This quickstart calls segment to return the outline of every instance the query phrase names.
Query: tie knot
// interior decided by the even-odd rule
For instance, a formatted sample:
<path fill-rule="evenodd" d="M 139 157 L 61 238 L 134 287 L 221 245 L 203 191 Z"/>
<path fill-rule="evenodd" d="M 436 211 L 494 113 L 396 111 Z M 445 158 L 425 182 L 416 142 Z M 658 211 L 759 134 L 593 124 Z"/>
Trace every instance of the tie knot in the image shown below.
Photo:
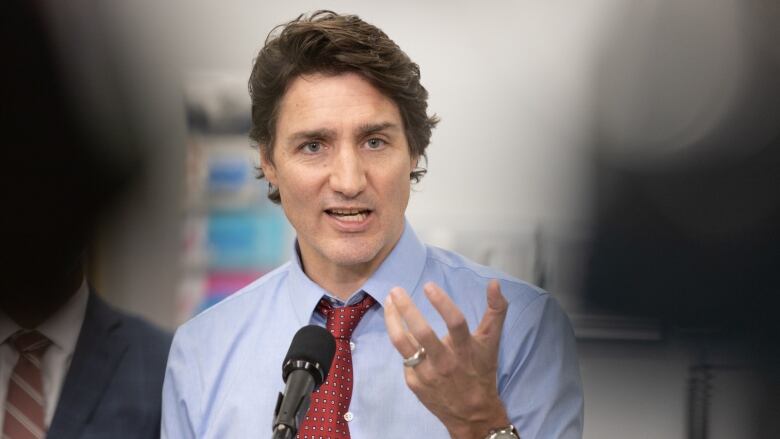
<path fill-rule="evenodd" d="M 353 305 L 338 308 L 334 308 L 328 300 L 324 298 L 320 300 L 317 310 L 327 318 L 326 327 L 333 335 L 336 339 L 350 339 L 353 332 L 361 319 L 376 301 L 370 295 L 366 294 L 366 296 L 359 302 Z"/>
<path fill-rule="evenodd" d="M 14 334 L 9 338 L 11 342 L 17 350 L 18 352 L 23 353 L 37 355 L 41 354 L 51 343 L 51 341 L 43 335 L 37 331 L 20 330 Z"/>

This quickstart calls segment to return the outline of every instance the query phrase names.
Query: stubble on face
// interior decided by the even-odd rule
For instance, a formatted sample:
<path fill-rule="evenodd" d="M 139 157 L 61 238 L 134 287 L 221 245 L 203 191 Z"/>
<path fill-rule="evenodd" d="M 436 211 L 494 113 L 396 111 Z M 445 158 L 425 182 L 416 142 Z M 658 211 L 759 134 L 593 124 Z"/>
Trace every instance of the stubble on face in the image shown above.
<path fill-rule="evenodd" d="M 322 286 L 335 294 L 357 288 L 375 271 L 400 238 L 404 225 L 404 215 L 410 192 L 410 173 L 417 162 L 411 158 L 398 106 L 358 74 L 348 73 L 332 76 L 316 74 L 299 77 L 292 82 L 281 103 L 272 163 L 261 162 L 267 179 L 279 188 L 283 208 L 288 219 L 296 230 L 302 259 L 307 275 Z"/>

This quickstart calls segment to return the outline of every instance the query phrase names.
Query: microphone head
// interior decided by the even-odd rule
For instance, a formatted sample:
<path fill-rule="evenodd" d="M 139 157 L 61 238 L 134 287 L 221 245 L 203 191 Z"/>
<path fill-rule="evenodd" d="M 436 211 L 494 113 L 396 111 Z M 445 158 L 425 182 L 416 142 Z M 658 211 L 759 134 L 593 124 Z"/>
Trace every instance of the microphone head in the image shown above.
<path fill-rule="evenodd" d="M 312 374 L 318 387 L 326 378 L 335 354 L 336 346 L 335 339 L 329 331 L 319 326 L 313 325 L 308 325 L 303 327 L 295 334 L 283 363 L 283 378 L 285 382 L 292 371 L 298 369 L 306 369 Z"/>

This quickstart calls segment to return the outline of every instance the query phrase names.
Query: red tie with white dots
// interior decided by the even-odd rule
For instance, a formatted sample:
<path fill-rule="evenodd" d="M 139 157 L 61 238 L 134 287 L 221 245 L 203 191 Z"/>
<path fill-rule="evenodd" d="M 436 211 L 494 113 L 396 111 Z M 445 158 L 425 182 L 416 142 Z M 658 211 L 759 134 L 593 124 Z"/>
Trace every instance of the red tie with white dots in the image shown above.
<path fill-rule="evenodd" d="M 326 327 L 336 339 L 336 352 L 327 378 L 320 388 L 312 394 L 310 406 L 304 420 L 299 428 L 297 438 L 302 439 L 350 439 L 348 423 L 352 418 L 348 411 L 351 399 L 353 383 L 352 358 L 350 343 L 351 335 L 361 319 L 371 306 L 377 302 L 367 294 L 364 299 L 354 305 L 335 309 L 328 300 L 324 298 L 318 303 L 317 310 L 327 318 Z"/>

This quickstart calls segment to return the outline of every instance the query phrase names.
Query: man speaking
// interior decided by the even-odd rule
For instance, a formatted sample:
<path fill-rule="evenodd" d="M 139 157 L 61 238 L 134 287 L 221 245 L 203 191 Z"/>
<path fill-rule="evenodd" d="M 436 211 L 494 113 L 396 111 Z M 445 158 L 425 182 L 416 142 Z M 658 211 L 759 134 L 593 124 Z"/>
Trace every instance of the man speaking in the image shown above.
<path fill-rule="evenodd" d="M 261 178 L 268 180 L 269 198 L 280 204 L 297 234 L 293 259 L 182 326 L 176 333 L 167 368 L 163 399 L 163 438 L 227 438 L 270 437 L 277 394 L 284 389 L 280 367 L 296 330 L 310 323 L 326 327 L 336 338 L 337 351 L 325 383 L 312 395 L 310 408 L 298 429 L 298 438 L 581 438 L 583 401 L 574 337 L 566 315 L 547 293 L 502 273 L 475 264 L 454 253 L 423 245 L 404 216 L 412 184 L 424 175 L 421 165 L 437 118 L 427 115 L 427 92 L 420 82 L 419 68 L 384 32 L 354 16 L 321 11 L 299 18 L 274 30 L 256 59 L 249 82 L 252 105 L 251 137 L 260 150 Z"/>

